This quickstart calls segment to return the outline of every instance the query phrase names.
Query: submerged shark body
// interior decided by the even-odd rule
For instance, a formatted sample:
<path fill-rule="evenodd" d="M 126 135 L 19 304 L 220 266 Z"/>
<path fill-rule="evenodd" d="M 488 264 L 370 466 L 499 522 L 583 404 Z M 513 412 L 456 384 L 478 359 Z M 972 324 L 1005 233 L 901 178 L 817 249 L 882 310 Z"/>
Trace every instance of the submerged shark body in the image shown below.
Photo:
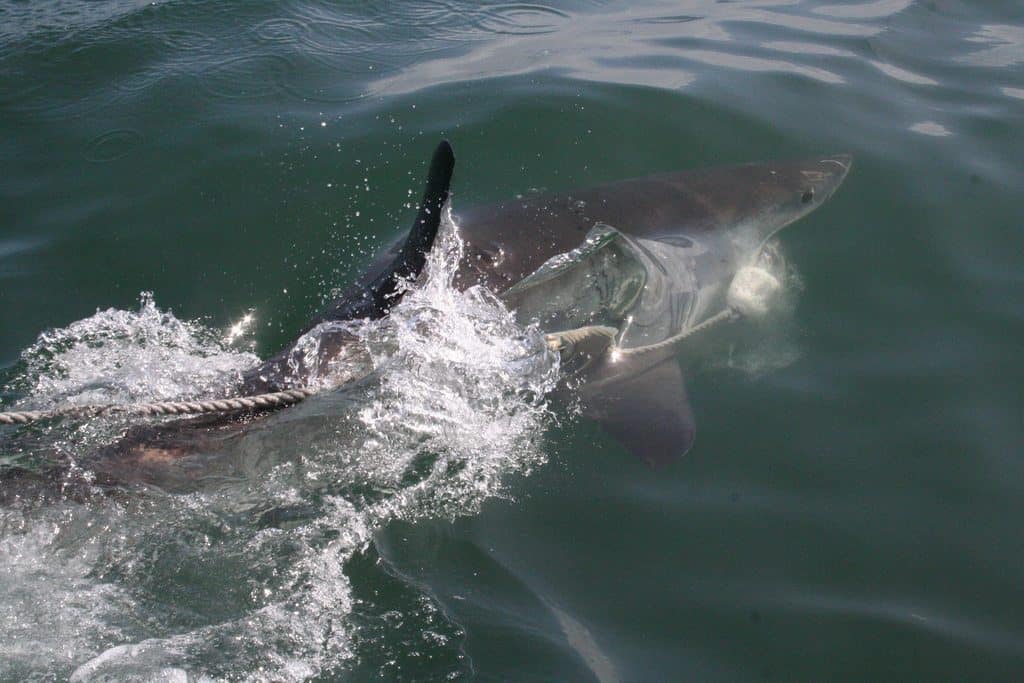
<path fill-rule="evenodd" d="M 453 217 L 464 250 L 454 282 L 461 289 L 481 285 L 500 295 L 523 323 L 535 322 L 557 342 L 566 374 L 565 391 L 629 451 L 655 465 L 686 453 L 694 442 L 695 426 L 673 340 L 732 307 L 730 289 L 740 272 L 757 262 L 767 240 L 782 228 L 815 209 L 833 193 L 851 167 L 848 155 L 794 162 L 751 164 L 681 172 L 617 182 L 563 194 L 546 195 L 457 211 Z M 340 322 L 384 317 L 400 299 L 406 285 L 420 273 L 439 226 L 454 166 L 452 148 L 444 141 L 433 155 L 424 197 L 409 235 L 384 253 L 344 295 L 311 320 L 297 341 L 243 377 L 242 393 L 256 394 L 305 385 L 312 363 L 335 368 L 342 383 L 366 373 L 366 350 Z M 136 428 L 107 450 L 94 469 L 111 481 L 158 481 L 162 468 L 188 454 L 217 451 L 216 443 L 245 424 L 238 416 L 205 418 L 176 425 Z M 315 359 L 309 358 L 309 337 L 316 337 Z"/>

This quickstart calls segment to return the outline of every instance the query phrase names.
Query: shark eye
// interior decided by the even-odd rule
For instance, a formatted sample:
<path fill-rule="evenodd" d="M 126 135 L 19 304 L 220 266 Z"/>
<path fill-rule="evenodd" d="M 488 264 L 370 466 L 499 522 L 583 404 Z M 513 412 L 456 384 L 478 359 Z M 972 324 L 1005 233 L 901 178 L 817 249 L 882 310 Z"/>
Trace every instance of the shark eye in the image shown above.
<path fill-rule="evenodd" d="M 812 201 L 814 196 L 814 192 L 813 188 L 808 188 L 810 189 L 805 190 L 801 198 L 801 203 L 806 204 Z"/>

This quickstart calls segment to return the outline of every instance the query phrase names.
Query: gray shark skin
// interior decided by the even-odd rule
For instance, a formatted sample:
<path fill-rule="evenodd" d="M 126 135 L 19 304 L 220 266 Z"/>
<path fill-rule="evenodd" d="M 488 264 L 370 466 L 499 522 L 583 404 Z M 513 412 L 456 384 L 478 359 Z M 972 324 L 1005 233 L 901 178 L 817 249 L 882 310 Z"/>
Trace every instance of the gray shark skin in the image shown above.
<path fill-rule="evenodd" d="M 453 219 L 465 249 L 454 280 L 457 287 L 485 286 L 500 295 L 523 323 L 538 322 L 546 333 L 601 324 L 616 335 L 580 340 L 562 362 L 566 378 L 561 394 L 574 401 L 627 450 L 651 465 L 663 465 L 686 453 L 693 445 L 696 429 L 675 344 L 662 344 L 728 308 L 726 292 L 739 270 L 756 262 L 768 238 L 828 200 L 852 166 L 848 154 L 792 162 L 747 164 L 664 174 L 454 211 Z M 423 199 L 409 235 L 382 253 L 348 291 L 313 318 L 303 331 L 318 334 L 320 360 L 358 363 L 365 350 L 353 337 L 321 323 L 384 317 L 401 298 L 403 284 L 419 275 L 437 232 L 453 172 L 454 154 L 446 141 L 435 150 Z M 166 485 L 170 478 L 200 481 L 222 444 L 245 430 L 257 414 L 206 417 L 153 427 L 144 425 L 132 429 L 89 464 L 97 483 L 114 487 L 135 483 Z M 242 393 L 255 394 L 304 385 L 307 373 L 298 344 L 301 338 L 243 377 Z M 42 477 L 69 491 L 60 466 Z M 566 265 L 555 263 L 572 253 L 579 256 Z"/>
<path fill-rule="evenodd" d="M 596 223 L 609 224 L 635 237 L 662 240 L 678 235 L 698 239 L 716 233 L 749 231 L 761 243 L 782 228 L 814 210 L 830 197 L 845 177 L 851 165 L 851 156 L 843 154 L 820 159 L 775 163 L 754 163 L 678 172 L 626 180 L 565 193 L 504 202 L 494 206 L 476 207 L 456 212 L 461 237 L 466 243 L 467 254 L 461 269 L 463 285 L 480 282 L 499 292 L 527 277 L 552 256 L 573 250 Z"/>
<path fill-rule="evenodd" d="M 562 194 L 547 195 L 459 211 L 454 218 L 466 251 L 456 281 L 461 288 L 480 283 L 504 295 L 523 321 L 538 320 L 545 331 L 599 323 L 617 329 L 619 348 L 655 347 L 651 351 L 624 357 L 608 344 L 589 350 L 573 385 L 584 412 L 633 453 L 651 465 L 663 464 L 688 452 L 697 433 L 675 348 L 655 346 L 726 309 L 726 291 L 740 268 L 755 264 L 768 238 L 828 200 L 852 166 L 849 154 L 790 162 L 747 164 L 665 174 L 617 182 Z M 550 261 L 579 248 L 587 239 L 605 240 L 611 234 L 642 266 L 619 275 L 617 283 L 594 277 L 593 269 L 576 278 L 571 271 L 530 288 L 522 285 Z M 616 264 L 606 258 L 601 267 L 628 270 L 620 256 Z M 615 229 L 594 237 L 593 230 L 602 224 Z"/>

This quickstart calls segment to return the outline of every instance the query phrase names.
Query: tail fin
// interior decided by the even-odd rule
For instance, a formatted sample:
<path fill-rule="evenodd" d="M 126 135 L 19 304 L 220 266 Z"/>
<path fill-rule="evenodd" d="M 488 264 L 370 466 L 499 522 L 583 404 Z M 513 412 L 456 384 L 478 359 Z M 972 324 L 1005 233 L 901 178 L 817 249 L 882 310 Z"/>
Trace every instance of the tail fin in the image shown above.
<path fill-rule="evenodd" d="M 399 287 L 401 281 L 415 278 L 422 271 L 440 225 L 442 209 L 448 197 L 455 159 L 451 146 L 447 140 L 443 140 L 435 150 L 429 169 L 425 191 L 417 215 L 406 240 L 392 261 L 376 275 L 368 274 L 369 278 L 361 278 L 362 283 L 347 292 L 337 301 L 312 319 L 306 329 L 310 329 L 319 323 L 330 320 L 376 319 L 384 317 L 401 298 Z"/>

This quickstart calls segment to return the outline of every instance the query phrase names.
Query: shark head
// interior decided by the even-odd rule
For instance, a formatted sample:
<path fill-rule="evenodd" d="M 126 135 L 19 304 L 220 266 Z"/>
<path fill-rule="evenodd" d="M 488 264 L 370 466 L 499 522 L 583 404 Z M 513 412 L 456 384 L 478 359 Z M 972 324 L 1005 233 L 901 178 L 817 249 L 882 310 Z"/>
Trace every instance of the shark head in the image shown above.
<path fill-rule="evenodd" d="M 755 163 L 716 168 L 698 172 L 685 172 L 659 177 L 676 191 L 677 198 L 666 203 L 682 220 L 670 221 L 666 229 L 647 230 L 641 236 L 659 238 L 676 231 L 693 236 L 726 238 L 752 258 L 766 242 L 781 229 L 805 216 L 823 204 L 836 190 L 849 172 L 852 161 L 848 154 L 840 154 L 793 161 Z"/>
<path fill-rule="evenodd" d="M 761 166 L 772 177 L 754 186 L 755 197 L 764 207 L 755 221 L 761 225 L 761 239 L 762 243 L 784 227 L 808 214 L 827 200 L 841 184 L 849 171 L 852 161 L 851 156 L 843 154 L 824 158 L 785 163 L 765 164 Z"/>

